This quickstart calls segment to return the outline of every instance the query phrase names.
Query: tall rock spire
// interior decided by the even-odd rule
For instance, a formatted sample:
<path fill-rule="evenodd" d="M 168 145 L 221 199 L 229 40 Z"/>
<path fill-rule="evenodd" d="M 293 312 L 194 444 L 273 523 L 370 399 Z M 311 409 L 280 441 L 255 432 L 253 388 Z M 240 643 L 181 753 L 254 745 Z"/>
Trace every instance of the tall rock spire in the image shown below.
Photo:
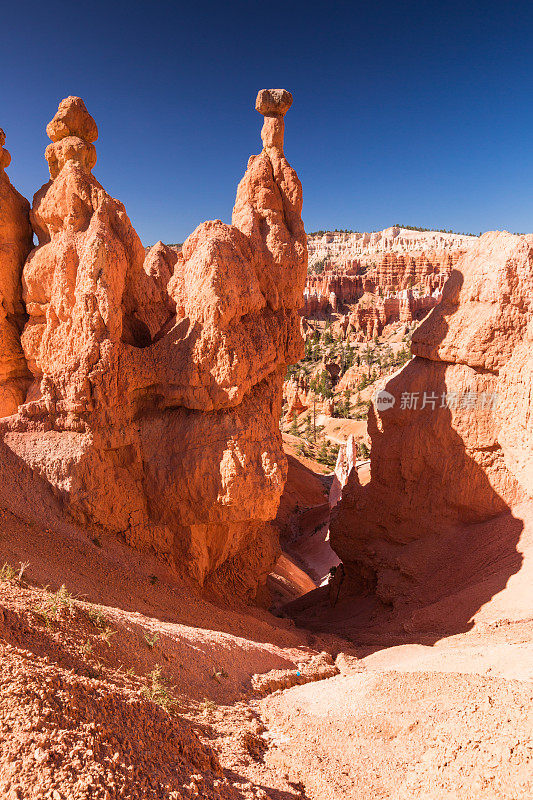
<path fill-rule="evenodd" d="M 78 97 L 70 96 L 62 100 L 54 117 L 47 126 L 46 131 L 52 142 L 45 151 L 45 157 L 49 165 L 51 179 L 55 179 L 66 163 L 70 161 L 89 174 L 96 163 L 96 150 L 94 144 L 98 137 L 98 131 L 95 121 L 88 112 L 82 99 Z"/>
<path fill-rule="evenodd" d="M 302 305 L 302 287 L 307 271 L 307 241 L 302 219 L 302 186 L 295 171 L 286 159 L 283 149 L 284 139 L 285 115 L 292 103 L 292 95 L 285 89 L 265 89 L 258 92 L 255 108 L 264 118 L 262 133 L 263 150 L 259 155 L 250 157 L 245 175 L 239 184 L 232 219 L 233 224 L 249 237 L 255 250 L 261 253 L 265 266 L 261 274 L 261 287 L 269 305 L 276 310 L 280 304 L 298 309 Z M 294 362 L 300 357 L 299 351 L 295 355 Z"/>
<path fill-rule="evenodd" d="M 142 273 L 144 249 L 126 214 L 122 204 L 108 195 L 91 172 L 96 162 L 95 140 L 98 134 L 96 123 L 79 97 L 68 97 L 60 103 L 58 111 L 46 129 L 52 141 L 45 151 L 51 179 L 34 196 L 31 218 L 40 243 L 25 264 L 23 275 L 24 297 L 29 317 L 22 339 L 28 363 L 35 380 L 28 397 L 35 405 L 26 409 L 26 413 L 47 413 L 55 415 L 65 424 L 68 417 L 91 411 L 95 399 L 93 374 L 103 370 L 102 358 L 109 355 L 109 344 L 129 335 L 131 282 Z"/>

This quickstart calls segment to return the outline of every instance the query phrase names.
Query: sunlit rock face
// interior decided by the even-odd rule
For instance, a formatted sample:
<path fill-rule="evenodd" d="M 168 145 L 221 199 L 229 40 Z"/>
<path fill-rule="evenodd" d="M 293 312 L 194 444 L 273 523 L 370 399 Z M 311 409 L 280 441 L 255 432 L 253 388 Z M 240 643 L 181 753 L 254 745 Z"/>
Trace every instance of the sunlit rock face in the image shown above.
<path fill-rule="evenodd" d="M 298 314 L 307 266 L 306 238 L 301 218 L 302 192 L 300 181 L 283 154 L 284 116 L 293 99 L 286 90 L 262 90 L 255 107 L 264 116 L 262 153 L 251 157 L 239 186 L 231 226 L 217 220 L 201 224 L 177 251 L 159 242 L 146 253 L 121 203 L 109 196 L 91 172 L 96 162 L 97 127 L 80 97 L 65 98 L 46 130 L 52 142 L 45 150 L 51 178 L 35 195 L 30 218 L 40 243 L 25 260 L 22 277 L 23 297 L 28 318 L 20 339 L 32 382 L 17 415 L 4 424 L 3 435 L 6 445 L 48 483 L 74 518 L 120 533 L 133 547 L 152 547 L 204 585 L 237 587 L 240 594 L 253 595 L 274 562 L 278 545 L 268 522 L 274 518 L 287 473 L 279 430 L 282 379 L 287 364 L 299 359 L 302 348 Z"/>
<path fill-rule="evenodd" d="M 360 487 L 355 476 L 348 482 L 332 515 L 331 539 L 334 549 L 350 568 L 353 581 L 373 585 L 384 599 L 400 596 L 429 553 L 418 546 L 451 526 L 480 522 L 500 514 L 533 495 L 533 396 L 531 390 L 533 375 L 533 235 L 519 236 L 503 232 L 486 233 L 458 262 L 444 288 L 443 298 L 413 335 L 413 359 L 384 386 L 396 402 L 380 411 L 375 405 L 368 418 L 372 444 L 370 485 Z"/>
<path fill-rule="evenodd" d="M 21 282 L 21 274 L 24 262 L 32 246 L 32 233 L 29 218 L 29 203 L 13 187 L 5 170 L 11 162 L 10 152 L 5 148 L 5 132 L 0 128 L 0 326 L 0 418 L 16 413 L 19 404 L 23 401 L 29 381 L 29 374 L 20 341 L 20 333 L 25 321 L 25 313 L 22 301 Z"/>
<path fill-rule="evenodd" d="M 384 327 L 389 323 L 419 321 L 439 302 L 444 284 L 455 265 L 464 253 L 477 245 L 477 236 L 430 231 L 416 231 L 395 227 L 370 234 L 339 232 L 328 232 L 308 236 L 308 247 L 310 272 L 307 277 L 302 312 L 308 316 L 329 311 L 347 313 L 351 327 L 362 340 L 369 340 L 382 333 Z"/>

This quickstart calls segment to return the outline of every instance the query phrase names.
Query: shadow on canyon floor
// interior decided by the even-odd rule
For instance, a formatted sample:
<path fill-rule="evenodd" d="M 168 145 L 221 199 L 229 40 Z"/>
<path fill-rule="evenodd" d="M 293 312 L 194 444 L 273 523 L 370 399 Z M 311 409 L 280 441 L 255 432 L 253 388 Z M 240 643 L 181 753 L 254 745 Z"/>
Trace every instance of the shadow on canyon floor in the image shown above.
<path fill-rule="evenodd" d="M 480 393 L 494 391 L 497 378 L 489 372 L 418 355 L 387 383 L 387 390 L 397 398 L 395 408 L 382 412 L 379 426 L 373 411 L 369 415 L 369 428 L 372 438 L 372 478 L 368 486 L 351 488 L 335 510 L 332 522 L 332 543 L 345 565 L 347 575 L 334 608 L 330 606 L 327 589 L 318 589 L 288 604 L 284 610 L 297 624 L 318 632 L 328 631 L 371 646 L 410 643 L 434 644 L 439 639 L 472 630 L 478 618 L 490 623 L 526 605 L 527 579 L 519 576 L 525 557 L 519 550 L 519 542 L 530 539 L 531 522 L 525 532 L 525 523 L 492 486 L 484 466 L 489 465 L 501 477 L 506 469 L 500 448 L 490 437 L 491 419 L 476 417 L 476 409 L 466 407 L 459 414 L 440 402 L 455 391 Z M 448 320 L 459 309 L 456 300 L 464 277 L 455 269 L 449 279 L 452 291 L 417 333 L 428 357 L 444 339 L 449 329 Z M 439 399 L 435 408 L 399 409 L 399 400 L 403 392 L 433 395 Z"/>

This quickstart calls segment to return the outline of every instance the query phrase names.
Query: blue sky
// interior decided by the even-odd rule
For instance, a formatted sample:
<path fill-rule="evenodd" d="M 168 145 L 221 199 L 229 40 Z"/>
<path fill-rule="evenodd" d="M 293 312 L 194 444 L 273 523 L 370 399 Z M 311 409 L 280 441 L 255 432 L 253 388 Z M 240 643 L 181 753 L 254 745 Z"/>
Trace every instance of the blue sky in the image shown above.
<path fill-rule="evenodd" d="M 107 190 L 122 201 L 144 243 L 182 241 L 202 220 L 220 218 L 229 222 L 237 184 L 251 154 L 259 152 L 261 119 L 253 107 L 258 88 L 283 87 L 293 92 L 294 103 L 286 118 L 286 154 L 304 185 L 304 219 L 307 231 L 323 228 L 380 229 L 395 223 L 477 232 L 492 229 L 533 231 L 533 49 L 530 44 L 533 13 L 531 2 L 282 2 L 99 2 L 31 2 L 5 4 L 2 13 L 2 75 L 0 119 L 13 160 L 8 172 L 17 189 L 30 198 L 48 176 L 43 154 L 48 141 L 44 131 L 61 98 L 73 93 L 82 97 L 99 125 L 98 160 L 94 173 Z"/>

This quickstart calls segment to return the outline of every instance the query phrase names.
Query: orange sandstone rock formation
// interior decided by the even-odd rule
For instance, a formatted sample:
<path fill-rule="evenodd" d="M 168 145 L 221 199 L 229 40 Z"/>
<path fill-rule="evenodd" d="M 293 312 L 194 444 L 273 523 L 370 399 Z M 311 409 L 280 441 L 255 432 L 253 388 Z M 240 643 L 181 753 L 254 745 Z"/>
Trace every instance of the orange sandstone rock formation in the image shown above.
<path fill-rule="evenodd" d="M 355 582 L 376 587 L 381 599 L 401 598 L 402 592 L 429 561 L 431 550 L 437 551 L 438 537 L 458 525 L 472 525 L 502 514 L 533 495 L 533 401 L 530 388 L 533 376 L 533 235 L 519 236 L 504 232 L 483 234 L 476 246 L 461 258 L 445 286 L 442 300 L 412 337 L 414 358 L 384 387 L 395 399 L 394 406 L 370 412 L 368 426 L 372 441 L 371 484 L 361 487 L 354 474 L 332 514 L 331 541 Z"/>
<path fill-rule="evenodd" d="M 0 129 L 0 337 L 0 418 L 15 413 L 19 405 L 23 401 L 29 380 L 29 375 L 20 341 L 20 334 L 25 321 L 25 310 L 23 305 L 20 278 L 24 262 L 32 246 L 32 232 L 29 219 L 29 203 L 14 189 L 5 171 L 11 161 L 10 153 L 4 148 L 5 140 L 4 131 Z"/>
<path fill-rule="evenodd" d="M 418 313 L 425 313 L 437 303 L 443 285 L 461 254 L 459 250 L 441 250 L 414 254 L 390 252 L 369 263 L 365 257 L 342 262 L 333 260 L 325 265 L 321 273 L 308 274 L 304 295 L 303 313 L 310 314 L 330 308 L 336 311 L 339 305 L 361 304 L 361 298 L 372 297 L 384 310 L 385 316 L 398 320 L 402 311 L 402 298 L 409 299 L 408 315 L 412 320 Z M 475 243 L 478 237 L 472 237 Z"/>
<path fill-rule="evenodd" d="M 24 299 L 29 317 L 21 339 L 33 381 L 19 413 L 3 427 L 4 443 L 46 481 L 77 519 L 115 531 L 136 547 L 150 546 L 200 582 L 218 585 L 234 578 L 241 593 L 253 594 L 275 559 L 277 544 L 268 522 L 274 518 L 287 473 L 278 425 L 284 369 L 300 357 L 302 346 L 298 311 L 307 267 L 306 238 L 301 218 L 302 186 L 283 154 L 284 116 L 293 99 L 286 90 L 264 90 L 259 94 L 256 107 L 264 117 L 262 153 L 251 158 L 238 190 L 231 226 L 216 220 L 199 225 L 178 252 L 159 242 L 146 254 L 122 204 L 109 196 L 93 175 L 97 127 L 80 97 L 64 99 L 46 131 L 52 140 L 46 151 L 51 180 L 35 194 L 31 217 L 40 245 L 28 256 L 23 273 Z"/>
<path fill-rule="evenodd" d="M 309 396 L 309 382 L 304 377 L 292 377 L 283 384 L 283 398 L 287 405 L 285 417 L 287 421 L 294 419 L 300 414 L 307 409 L 312 401 Z"/>

